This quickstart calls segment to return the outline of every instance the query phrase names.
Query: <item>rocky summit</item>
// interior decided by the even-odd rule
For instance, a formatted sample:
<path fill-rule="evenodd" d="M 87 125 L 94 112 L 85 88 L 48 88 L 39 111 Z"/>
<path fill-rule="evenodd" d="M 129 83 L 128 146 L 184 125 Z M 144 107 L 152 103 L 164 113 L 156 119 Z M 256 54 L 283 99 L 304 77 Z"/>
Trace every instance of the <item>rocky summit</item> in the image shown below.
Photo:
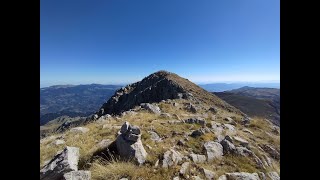
<path fill-rule="evenodd" d="M 238 110 L 223 101 L 216 96 L 206 91 L 200 87 L 186 79 L 181 77 L 176 74 L 165 71 L 159 71 L 146 77 L 142 80 L 138 82 L 128 85 L 116 91 L 114 95 L 103 105 L 97 113 L 99 117 L 106 114 L 119 114 L 130 109 L 142 103 L 157 103 L 163 100 L 172 99 L 190 99 L 209 103 L 213 103 L 218 106 L 226 108 L 231 111 L 239 112 Z"/>
<path fill-rule="evenodd" d="M 92 117 L 88 117 L 86 121 L 66 124 L 60 130 L 40 139 L 40 179 L 62 179 L 125 180 L 148 179 L 152 180 L 171 179 L 193 180 L 192 179 L 246 180 L 280 179 L 280 128 L 263 118 L 251 117 L 225 102 L 213 94 L 208 92 L 186 79 L 181 77 L 176 74 L 164 71 L 160 71 L 150 75 L 138 82 L 126 86 L 118 90 Z"/>

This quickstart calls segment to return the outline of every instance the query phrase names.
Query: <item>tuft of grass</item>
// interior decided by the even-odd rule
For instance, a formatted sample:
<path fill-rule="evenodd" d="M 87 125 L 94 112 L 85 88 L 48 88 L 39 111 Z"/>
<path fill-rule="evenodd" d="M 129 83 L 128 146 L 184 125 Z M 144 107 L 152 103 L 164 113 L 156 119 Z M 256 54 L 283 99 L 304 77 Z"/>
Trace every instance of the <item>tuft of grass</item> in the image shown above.
<path fill-rule="evenodd" d="M 108 162 L 101 160 L 95 160 L 97 161 L 93 162 L 89 170 L 91 171 L 93 180 L 117 180 L 121 178 L 127 178 L 133 180 L 142 179 L 140 178 L 147 179 L 156 179 L 154 180 L 161 179 L 170 179 L 177 170 L 174 168 L 169 169 L 165 169 L 161 168 L 160 170 L 156 170 L 154 171 L 152 167 L 144 166 L 137 166 L 132 163 L 128 161 L 127 162 L 114 160 L 110 162 Z"/>

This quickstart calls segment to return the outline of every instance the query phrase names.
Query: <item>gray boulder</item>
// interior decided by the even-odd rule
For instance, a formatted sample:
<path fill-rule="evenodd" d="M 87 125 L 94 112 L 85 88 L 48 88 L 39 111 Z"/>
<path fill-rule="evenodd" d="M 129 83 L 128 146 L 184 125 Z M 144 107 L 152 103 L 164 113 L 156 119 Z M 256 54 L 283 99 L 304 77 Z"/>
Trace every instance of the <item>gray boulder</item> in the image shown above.
<path fill-rule="evenodd" d="M 223 127 L 228 130 L 228 131 L 233 133 L 234 132 L 236 131 L 235 128 L 236 127 L 230 124 L 224 124 Z"/>
<path fill-rule="evenodd" d="M 158 134 L 156 132 L 152 131 L 148 131 L 149 135 L 150 133 L 151 139 L 152 140 L 156 142 L 158 142 L 162 141 L 162 140 Z"/>
<path fill-rule="evenodd" d="M 253 173 L 239 172 L 235 172 L 233 173 L 226 173 L 226 179 L 229 180 L 260 180 L 260 179 L 257 173 Z"/>
<path fill-rule="evenodd" d="M 277 172 L 268 172 L 267 175 L 271 180 L 280 180 L 280 177 Z"/>
<path fill-rule="evenodd" d="M 176 165 L 182 161 L 183 155 L 177 151 L 176 151 L 172 149 L 171 149 L 167 151 L 166 151 L 163 156 L 162 165 L 163 168 L 167 168 L 171 166 Z"/>
<path fill-rule="evenodd" d="M 235 152 L 236 150 L 236 148 L 232 142 L 231 142 L 225 138 L 226 139 L 224 139 L 219 143 L 222 145 L 223 149 L 223 153 L 226 154 L 231 154 Z"/>
<path fill-rule="evenodd" d="M 198 176 L 192 176 L 192 180 L 201 180 L 203 179 Z"/>
<path fill-rule="evenodd" d="M 191 133 L 191 136 L 194 137 L 200 136 L 206 134 L 204 133 L 209 133 L 210 131 L 210 129 L 208 128 L 201 128 L 197 130 L 196 130 Z"/>
<path fill-rule="evenodd" d="M 221 144 L 217 142 L 211 141 L 207 142 L 203 145 L 203 148 L 207 156 L 207 158 L 209 162 L 213 160 L 213 159 L 220 158 L 222 157 L 223 153 L 223 148 Z"/>
<path fill-rule="evenodd" d="M 104 149 L 108 147 L 112 142 L 110 139 L 104 139 L 97 144 L 95 146 L 96 149 Z"/>
<path fill-rule="evenodd" d="M 227 179 L 226 175 L 222 175 L 217 179 L 220 180 L 227 180 Z"/>
<path fill-rule="evenodd" d="M 142 102 L 141 107 L 144 108 L 150 112 L 157 114 L 160 114 L 161 112 L 160 108 L 158 106 L 147 103 L 143 103 Z"/>
<path fill-rule="evenodd" d="M 75 147 L 69 147 L 67 146 L 63 151 L 59 153 L 48 163 L 40 170 L 40 179 L 43 180 L 60 180 L 63 176 L 64 174 L 69 172 L 72 171 L 77 171 L 78 169 L 79 152 L 79 148 Z"/>
<path fill-rule="evenodd" d="M 215 134 L 219 135 L 223 132 L 223 128 L 220 123 L 214 122 L 216 121 L 211 121 L 211 128 Z"/>
<path fill-rule="evenodd" d="M 145 150 L 141 141 L 141 132 L 138 126 L 132 126 L 127 122 L 125 122 L 121 128 L 123 130 L 128 126 L 127 131 L 122 131 L 124 133 L 121 133 L 121 131 L 116 140 L 116 147 L 120 157 L 127 159 L 132 159 L 136 160 L 139 164 L 143 164 L 145 161 L 147 156 L 147 152 Z"/>
<path fill-rule="evenodd" d="M 246 140 L 240 137 L 236 136 L 232 138 L 236 141 L 234 142 L 238 142 L 241 146 L 246 147 L 248 148 L 249 146 L 249 142 Z"/>
<path fill-rule="evenodd" d="M 196 163 L 204 163 L 206 160 L 206 156 L 205 155 L 195 154 L 193 153 L 189 155 L 193 162 Z"/>
<path fill-rule="evenodd" d="M 57 140 L 53 143 L 56 145 L 60 145 L 65 144 L 65 141 L 60 139 Z"/>
<path fill-rule="evenodd" d="M 215 173 L 211 171 L 204 168 L 201 168 L 201 172 L 205 175 L 206 179 L 211 180 L 213 180 L 215 175 Z"/>
<path fill-rule="evenodd" d="M 203 118 L 190 118 L 185 120 L 184 119 L 184 123 L 195 124 L 199 124 L 203 126 L 205 126 L 206 122 Z"/>
<path fill-rule="evenodd" d="M 179 170 L 180 175 L 185 175 L 187 172 L 189 168 L 190 164 L 190 162 L 185 162 L 181 165 L 180 172 Z"/>
<path fill-rule="evenodd" d="M 64 174 L 63 176 L 63 180 L 90 180 L 91 178 L 91 172 L 89 171 L 85 171 L 82 170 L 78 171 L 72 171 Z"/>

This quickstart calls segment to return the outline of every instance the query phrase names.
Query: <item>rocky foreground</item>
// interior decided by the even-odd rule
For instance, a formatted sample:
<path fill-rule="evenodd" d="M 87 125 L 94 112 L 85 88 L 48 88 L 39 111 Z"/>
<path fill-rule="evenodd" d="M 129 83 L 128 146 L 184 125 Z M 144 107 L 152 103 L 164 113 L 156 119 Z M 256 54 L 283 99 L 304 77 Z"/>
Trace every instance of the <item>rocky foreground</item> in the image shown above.
<path fill-rule="evenodd" d="M 134 95 L 130 94 L 135 88 L 122 93 L 117 92 L 113 97 L 118 97 L 105 103 L 97 114 L 91 120 L 81 124 L 77 124 L 77 127 L 68 126 L 62 131 L 57 132 L 40 140 L 40 179 L 64 179 L 68 180 L 85 179 L 123 179 L 202 179 L 237 180 L 280 179 L 280 128 L 263 119 L 247 116 L 216 97 L 202 97 L 207 92 L 191 92 L 197 87 L 172 80 L 167 83 L 176 85 L 172 91 L 161 91 L 182 95 L 173 96 L 166 94 L 170 97 L 163 100 L 152 98 L 155 102 L 138 102 L 132 99 L 133 95 L 144 96 L 140 86 L 139 90 Z M 163 81 L 159 75 L 158 80 L 148 85 L 151 89 L 147 94 L 153 94 L 152 88 L 159 92 L 159 86 L 154 85 L 159 81 Z M 125 106 L 121 101 L 130 102 L 130 106 Z"/>

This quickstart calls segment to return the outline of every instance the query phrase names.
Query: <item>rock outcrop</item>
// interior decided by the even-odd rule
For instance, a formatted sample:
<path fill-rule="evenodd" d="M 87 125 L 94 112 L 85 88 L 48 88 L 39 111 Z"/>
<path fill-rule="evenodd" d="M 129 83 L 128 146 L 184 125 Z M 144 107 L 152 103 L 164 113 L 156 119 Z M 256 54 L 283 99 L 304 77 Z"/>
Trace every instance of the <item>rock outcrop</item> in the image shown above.
<path fill-rule="evenodd" d="M 226 179 L 229 180 L 260 180 L 260 179 L 257 173 L 252 173 L 240 172 L 236 172 L 234 173 L 226 173 Z"/>
<path fill-rule="evenodd" d="M 163 100 L 172 99 L 197 99 L 211 104 L 219 107 L 228 109 L 230 111 L 241 114 L 241 111 L 235 108 L 219 98 L 215 95 L 206 91 L 200 87 L 195 84 L 184 78 L 180 77 L 176 74 L 165 71 L 159 71 L 154 73 L 135 83 L 127 85 L 116 91 L 114 95 L 105 103 L 102 106 L 96 114 L 98 118 L 106 114 L 115 115 L 115 114 L 120 115 L 122 112 L 127 111 L 143 103 L 157 103 Z M 189 106 L 190 111 L 197 112 L 196 107 Z"/>
<path fill-rule="evenodd" d="M 175 149 L 171 149 L 167 151 L 166 151 L 163 156 L 162 165 L 163 168 L 167 168 L 171 166 L 176 165 L 182 161 L 183 156 L 180 152 L 173 150 Z"/>
<path fill-rule="evenodd" d="M 222 157 L 223 153 L 223 148 L 221 144 L 213 141 L 208 141 L 210 142 L 206 142 L 203 146 L 203 148 L 207 156 L 207 158 L 209 162 L 213 160 L 213 159 L 217 159 Z"/>
<path fill-rule="evenodd" d="M 43 180 L 60 180 L 63 176 L 64 174 L 69 172 L 72 171 L 77 171 L 78 169 L 79 152 L 79 148 L 75 147 L 67 147 L 60 153 L 59 153 L 48 163 L 40 170 L 40 179 Z"/>
<path fill-rule="evenodd" d="M 81 170 L 79 171 L 73 171 L 66 173 L 63 175 L 63 179 L 61 180 L 90 180 L 91 178 L 91 172 L 89 171 L 85 171 Z"/>
<path fill-rule="evenodd" d="M 116 145 L 117 151 L 121 158 L 129 159 L 133 159 L 139 163 L 139 164 L 143 164 L 146 160 L 147 154 L 146 150 L 145 150 L 141 141 L 141 132 L 138 126 L 132 126 L 127 122 L 125 122 L 122 126 L 118 136 L 116 140 Z"/>

